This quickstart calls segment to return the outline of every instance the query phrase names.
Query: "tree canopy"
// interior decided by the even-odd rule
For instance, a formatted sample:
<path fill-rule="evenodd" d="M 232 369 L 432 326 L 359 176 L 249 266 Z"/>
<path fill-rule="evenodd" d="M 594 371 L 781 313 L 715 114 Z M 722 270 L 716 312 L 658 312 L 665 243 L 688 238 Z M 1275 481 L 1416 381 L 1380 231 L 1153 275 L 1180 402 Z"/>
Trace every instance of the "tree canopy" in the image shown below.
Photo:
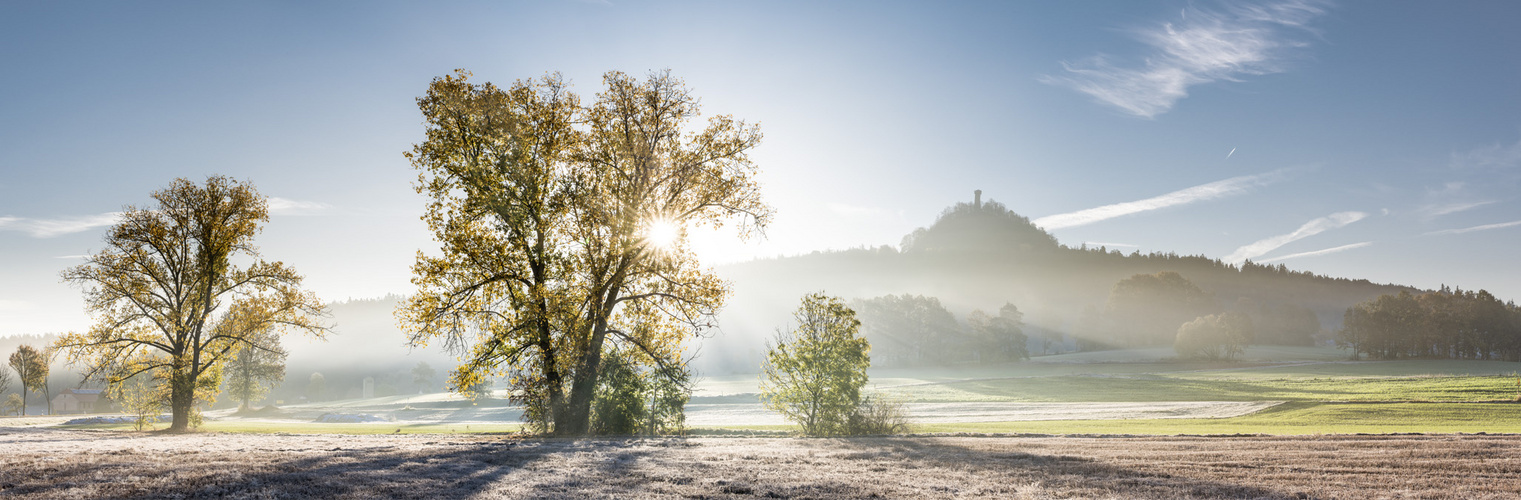
<path fill-rule="evenodd" d="M 63 279 L 84 290 L 86 306 L 96 321 L 89 331 L 64 335 L 54 344 L 66 353 L 70 362 L 87 365 L 86 376 L 115 386 L 143 373 L 167 385 L 166 398 L 173 414 L 170 431 L 187 430 L 196 401 L 210 402 L 221 383 L 221 368 L 243 349 L 273 350 L 266 332 L 300 331 L 322 337 L 328 329 L 317 321 L 324 311 L 316 296 L 301 288 L 302 277 L 284 263 L 264 261 L 252 241 L 268 218 L 267 202 L 251 185 L 223 176 L 211 176 L 201 186 L 182 178 L 151 195 L 156 204 L 145 208 L 126 206 L 118 223 L 107 231 L 104 249 L 86 258 L 85 263 L 62 272 Z"/>
<path fill-rule="evenodd" d="M 430 198 L 425 219 L 442 247 L 440 256 L 419 255 L 412 274 L 419 291 L 397 312 L 415 346 L 438 339 L 466 357 L 451 376 L 450 388 L 459 391 L 491 378 L 507 376 L 513 399 L 526 406 L 525 419 L 541 430 L 567 435 L 587 434 L 602 359 L 613 343 L 629 350 L 631 361 L 653 367 L 672 379 L 684 379 L 683 341 L 710 326 L 728 286 L 701 267 L 684 241 L 686 227 L 738 221 L 743 235 L 759 229 L 771 219 L 771 209 L 762 202 L 748 154 L 760 141 L 758 129 L 726 116 L 711 117 L 704 128 L 688 131 L 688 123 L 699 114 L 697 100 L 680 80 L 660 71 L 641 81 L 616 71 L 603 75 L 604 90 L 586 107 L 557 73 L 504 88 L 468 82 L 468 72 L 437 78 L 418 102 L 427 124 L 427 139 L 407 155 L 420 172 L 418 191 Z"/>

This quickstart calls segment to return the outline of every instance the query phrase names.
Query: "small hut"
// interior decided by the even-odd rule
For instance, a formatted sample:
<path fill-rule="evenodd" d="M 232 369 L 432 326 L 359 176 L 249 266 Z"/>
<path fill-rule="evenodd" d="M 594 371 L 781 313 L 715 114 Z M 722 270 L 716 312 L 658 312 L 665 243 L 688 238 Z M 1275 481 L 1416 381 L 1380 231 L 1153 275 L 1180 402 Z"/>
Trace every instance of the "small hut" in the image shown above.
<path fill-rule="evenodd" d="M 53 411 L 57 414 L 72 414 L 91 413 L 106 410 L 106 400 L 101 389 L 64 389 L 54 398 L 52 403 Z"/>

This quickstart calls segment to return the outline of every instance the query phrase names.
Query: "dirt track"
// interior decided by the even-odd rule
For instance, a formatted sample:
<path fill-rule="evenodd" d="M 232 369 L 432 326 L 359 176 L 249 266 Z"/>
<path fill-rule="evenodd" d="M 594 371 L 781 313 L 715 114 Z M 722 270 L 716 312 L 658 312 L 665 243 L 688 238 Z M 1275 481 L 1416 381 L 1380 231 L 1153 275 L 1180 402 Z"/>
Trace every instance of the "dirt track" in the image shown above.
<path fill-rule="evenodd" d="M 842 439 L 704 438 L 572 440 L 524 440 L 487 436 L 376 436 L 217 434 L 168 435 L 0 428 L 0 498 L 386 498 L 559 497 L 674 498 L 732 497 L 810 498 L 873 497 L 900 498 L 1521 498 L 1521 436 L 1152 437 L 922 437 Z"/>

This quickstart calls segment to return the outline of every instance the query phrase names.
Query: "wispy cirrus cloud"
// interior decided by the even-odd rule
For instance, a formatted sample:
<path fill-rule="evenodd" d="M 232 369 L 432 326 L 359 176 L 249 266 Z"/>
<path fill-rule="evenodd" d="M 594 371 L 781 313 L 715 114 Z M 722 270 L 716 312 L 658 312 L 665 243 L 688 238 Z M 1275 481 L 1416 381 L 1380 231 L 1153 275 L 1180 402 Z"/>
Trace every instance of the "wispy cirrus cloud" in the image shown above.
<path fill-rule="evenodd" d="M 1052 230 L 1086 225 L 1109 219 L 1158 209 L 1227 197 L 1246 193 L 1253 187 L 1270 184 L 1286 177 L 1287 169 L 1280 169 L 1268 173 L 1236 177 L 1191 187 L 1154 197 L 1136 201 L 1113 204 L 1067 213 L 1048 216 L 1037 219 L 1032 223 L 1046 230 Z"/>
<path fill-rule="evenodd" d="M 62 217 L 47 219 L 41 219 L 10 217 L 0 217 L 0 231 L 17 231 L 24 232 L 35 238 L 49 238 L 86 231 L 99 227 L 114 225 L 120 217 L 121 212 L 109 212 L 94 215 Z"/>
<path fill-rule="evenodd" d="M 1508 169 L 1521 167 L 1521 139 L 1515 143 L 1507 145 L 1499 143 L 1460 153 L 1452 153 L 1449 163 L 1451 167 L 1456 169 L 1473 168 Z"/>
<path fill-rule="evenodd" d="M 1241 247 L 1222 260 L 1231 263 L 1238 263 L 1263 255 L 1287 244 L 1302 239 L 1319 234 L 1328 230 L 1340 228 L 1367 217 L 1368 213 L 1353 211 L 1348 211 L 1314 219 L 1306 223 L 1291 233 L 1266 238 Z"/>
<path fill-rule="evenodd" d="M 1460 234 L 1519 226 L 1521 226 L 1521 220 L 1508 222 L 1482 225 L 1464 228 L 1442 230 L 1425 233 L 1426 236 L 1437 235 Z"/>
<path fill-rule="evenodd" d="M 1498 202 L 1495 200 L 1481 200 L 1479 201 L 1463 201 L 1440 204 L 1423 205 L 1418 211 L 1426 218 L 1433 218 L 1469 210 Z"/>
<path fill-rule="evenodd" d="M 1322 2 L 1311 0 L 1288 0 L 1261 4 L 1233 4 L 1218 12 L 1204 9 L 1187 9 L 1176 22 L 1134 31 L 1135 37 L 1146 46 L 1147 52 L 1143 63 L 1132 65 L 1117 62 L 1102 53 L 1076 63 L 1062 62 L 1065 74 L 1041 76 L 1040 82 L 1069 87 L 1134 115 L 1150 118 L 1166 112 L 1187 95 L 1190 87 L 1222 80 L 1237 81 L 1244 76 L 1274 73 L 1283 70 L 1281 62 L 1285 50 L 1309 45 L 1293 37 L 1326 11 Z"/>
<path fill-rule="evenodd" d="M 1422 218 L 1427 220 L 1442 216 L 1453 214 L 1495 203 L 1498 200 L 1488 199 L 1480 199 L 1469 190 L 1465 182 L 1448 182 L 1438 189 L 1428 189 L 1425 197 L 1428 201 L 1416 208 L 1416 213 Z"/>
<path fill-rule="evenodd" d="M 1316 256 L 1330 254 L 1370 246 L 1374 242 L 1369 241 L 1345 245 L 1319 250 L 1297 253 L 1258 261 L 1261 263 L 1267 263 L 1298 258 Z"/>
<path fill-rule="evenodd" d="M 268 209 L 270 214 L 275 215 L 313 215 L 333 207 L 328 204 L 319 202 L 294 200 L 276 197 L 271 197 L 268 201 Z"/>

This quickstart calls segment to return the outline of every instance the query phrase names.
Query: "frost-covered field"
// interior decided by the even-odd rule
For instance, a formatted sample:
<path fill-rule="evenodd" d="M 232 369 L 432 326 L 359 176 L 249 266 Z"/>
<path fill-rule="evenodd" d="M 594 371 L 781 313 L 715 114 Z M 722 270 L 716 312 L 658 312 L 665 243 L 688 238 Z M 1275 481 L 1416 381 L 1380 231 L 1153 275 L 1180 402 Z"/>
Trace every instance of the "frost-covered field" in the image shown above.
<path fill-rule="evenodd" d="M 529 498 L 533 497 L 678 498 L 940 498 L 963 497 L 1020 498 L 1521 498 L 1521 436 L 1127 437 L 897 437 L 840 439 L 714 438 L 540 440 L 479 436 L 405 435 L 151 434 L 30 428 L 0 428 L 0 498 Z"/>
<path fill-rule="evenodd" d="M 970 402 L 944 403 L 908 403 L 904 405 L 911 423 L 954 423 L 1056 420 L 1115 420 L 1177 418 L 1225 418 L 1249 414 L 1277 405 L 1278 401 L 1236 402 L 1207 402 L 1072 403 Z M 758 425 L 787 425 L 791 423 L 778 413 L 766 409 L 760 404 L 696 404 L 688 404 L 686 411 L 687 424 L 696 427 L 747 426 Z"/>

